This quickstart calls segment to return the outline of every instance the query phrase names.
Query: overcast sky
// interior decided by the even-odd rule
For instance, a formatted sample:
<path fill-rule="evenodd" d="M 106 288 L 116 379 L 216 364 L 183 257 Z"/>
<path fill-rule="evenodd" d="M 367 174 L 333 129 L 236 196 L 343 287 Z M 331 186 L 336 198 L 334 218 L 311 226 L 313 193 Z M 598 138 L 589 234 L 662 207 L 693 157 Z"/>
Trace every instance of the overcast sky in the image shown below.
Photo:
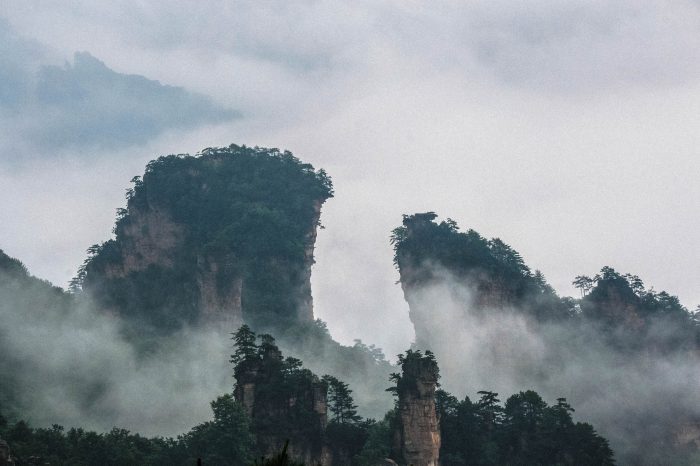
<path fill-rule="evenodd" d="M 0 249 L 24 262 L 34 274 L 64 287 L 84 258 L 87 246 L 107 239 L 131 178 L 156 156 L 233 143 L 285 148 L 332 175 L 337 193 L 324 207 L 313 280 L 317 316 L 327 321 L 334 337 L 348 344 L 354 337 L 384 347 L 390 356 L 406 348 L 414 337 L 387 240 L 404 213 L 432 210 L 488 237 L 498 236 L 518 250 L 532 268 L 540 269 L 560 294 L 574 294 L 570 282 L 576 274 L 594 274 L 605 264 L 641 276 L 648 285 L 674 293 L 692 310 L 700 303 L 700 8 L 698 0 L 518 1 L 286 1 L 63 1 L 0 0 Z"/>

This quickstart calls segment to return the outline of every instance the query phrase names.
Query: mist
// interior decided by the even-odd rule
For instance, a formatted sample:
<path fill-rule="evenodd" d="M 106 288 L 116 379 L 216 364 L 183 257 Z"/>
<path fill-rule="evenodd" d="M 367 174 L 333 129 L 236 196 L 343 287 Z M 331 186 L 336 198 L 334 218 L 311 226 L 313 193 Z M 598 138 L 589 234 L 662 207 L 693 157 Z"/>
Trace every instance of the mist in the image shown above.
<path fill-rule="evenodd" d="M 440 365 L 442 387 L 459 398 L 478 399 L 477 390 L 498 391 L 503 402 L 512 394 L 529 389 L 537 391 L 550 403 L 563 396 L 576 409 L 575 420 L 593 424 L 600 434 L 609 439 L 616 456 L 623 464 L 671 464 L 668 447 L 676 442 L 682 430 L 700 418 L 700 359 L 697 353 L 678 351 L 662 354 L 648 348 L 640 352 L 623 351 L 610 346 L 593 326 L 578 322 L 537 323 L 517 308 L 478 308 L 472 299 L 475 295 L 468 282 L 458 280 L 446 270 L 435 267 L 433 272 L 440 280 L 411 292 L 411 316 L 413 320 L 426 319 L 429 333 L 427 337 Z M 657 328 L 656 332 L 673 330 Z"/>
<path fill-rule="evenodd" d="M 0 366 L 0 375 L 21 417 L 34 425 L 45 426 L 55 424 L 105 431 L 115 426 L 148 435 L 177 435 L 210 418 L 209 402 L 221 394 L 233 391 L 232 369 L 228 361 L 231 352 L 230 329 L 219 328 L 197 329 L 187 328 L 160 341 L 153 352 L 144 355 L 121 335 L 118 318 L 99 312 L 86 296 L 69 295 L 40 281 L 22 285 L 20 292 L 0 271 Z"/>
<path fill-rule="evenodd" d="M 36 426 L 62 425 L 66 427 L 81 427 L 102 432 L 118 427 L 149 436 L 176 436 L 211 418 L 210 402 L 223 393 L 231 393 L 235 382 L 230 357 L 233 351 L 231 335 L 240 325 L 233 322 L 209 323 L 200 327 L 186 326 L 175 333 L 148 338 L 129 339 L 126 326 L 135 324 L 102 309 L 91 300 L 88 292 L 67 293 L 45 281 L 28 275 L 25 268 L 5 270 L 0 263 L 0 376 L 4 382 L 0 394 L 0 412 Z M 299 358 L 317 375 L 331 374 L 351 384 L 361 415 L 368 417 L 380 417 L 392 407 L 392 398 L 386 391 L 389 373 L 395 369 L 384 357 L 379 348 L 356 341 L 353 346 L 344 346 L 332 340 L 322 324 L 316 323 L 304 330 L 295 329 L 286 334 L 274 335 L 284 355 Z M 0 251 L 0 259 L 12 261 Z"/>

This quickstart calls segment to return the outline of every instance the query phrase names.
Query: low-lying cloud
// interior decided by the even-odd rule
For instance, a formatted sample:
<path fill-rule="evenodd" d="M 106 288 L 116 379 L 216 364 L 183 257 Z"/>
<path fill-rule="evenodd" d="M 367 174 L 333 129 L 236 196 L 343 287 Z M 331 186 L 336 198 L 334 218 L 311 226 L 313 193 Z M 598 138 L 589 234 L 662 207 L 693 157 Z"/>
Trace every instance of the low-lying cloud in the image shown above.
<path fill-rule="evenodd" d="M 220 106 L 207 96 L 189 91 L 181 87 L 168 86 L 141 76 L 118 73 L 87 52 L 75 53 L 72 64 L 67 62 L 62 66 L 46 63 L 50 54 L 47 48 L 36 42 L 19 37 L 5 21 L 0 21 L 0 38 L 4 39 L 1 48 L 0 73 L 3 83 L 0 93 L 0 119 L 11 142 L 6 141 L 4 145 L 29 145 L 34 151 L 15 152 L 14 157 L 31 157 L 35 151 L 43 155 L 54 155 L 61 150 L 94 148 L 93 156 L 99 156 L 103 149 L 118 149 L 147 142 L 168 130 L 187 130 L 228 121 L 240 116 L 236 111 Z"/>
<path fill-rule="evenodd" d="M 231 353 L 230 328 L 186 329 L 158 342 L 157 349 L 148 354 L 142 354 L 128 341 L 121 337 L 119 319 L 98 311 L 85 297 L 74 299 L 39 283 L 19 286 L 8 283 L 0 270 L 0 377 L 3 381 L 2 395 L 9 396 L 10 400 L 0 400 L 3 414 L 15 414 L 37 426 L 60 424 L 104 431 L 117 426 L 147 435 L 177 435 L 210 418 L 209 402 L 222 393 L 231 392 L 233 384 L 232 369 L 228 360 Z M 19 412 L 7 413 L 13 405 Z"/>
<path fill-rule="evenodd" d="M 443 388 L 461 398 L 468 396 L 474 401 L 479 390 L 498 391 L 502 400 L 514 393 L 529 389 L 537 390 L 549 403 L 564 396 L 576 410 L 576 420 L 592 423 L 597 430 L 610 441 L 617 458 L 624 464 L 658 464 L 669 460 L 670 449 L 681 432 L 700 420 L 700 392 L 696 389 L 700 376 L 700 361 L 697 354 L 683 351 L 661 354 L 649 349 L 637 352 L 624 352 L 610 346 L 595 328 L 584 324 L 573 326 L 563 323 L 536 323 L 517 309 L 479 309 L 473 304 L 470 284 L 454 279 L 447 271 L 438 270 L 441 281 L 412 292 L 412 319 L 423 317 L 428 320 L 431 350 L 435 352 L 441 369 Z"/>

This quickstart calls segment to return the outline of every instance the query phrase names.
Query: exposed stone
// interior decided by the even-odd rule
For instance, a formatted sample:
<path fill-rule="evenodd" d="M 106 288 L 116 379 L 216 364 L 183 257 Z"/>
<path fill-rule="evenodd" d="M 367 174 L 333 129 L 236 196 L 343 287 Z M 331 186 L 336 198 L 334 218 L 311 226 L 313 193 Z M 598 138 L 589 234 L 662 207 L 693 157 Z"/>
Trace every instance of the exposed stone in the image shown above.
<path fill-rule="evenodd" d="M 11 455 L 11 452 L 8 444 L 4 440 L 0 438 L 0 466 L 14 466 L 15 463 Z"/>
<path fill-rule="evenodd" d="M 138 330 L 144 324 L 152 323 L 156 333 L 167 333 L 185 325 L 210 325 L 233 329 L 245 322 L 257 329 L 273 331 L 298 323 L 308 324 L 314 321 L 310 279 L 314 256 L 314 248 L 322 205 L 332 193 L 320 175 L 288 153 L 281 153 L 275 149 L 252 149 L 233 145 L 228 148 L 205 150 L 201 156 L 168 156 L 150 163 L 142 180 L 136 179 L 126 209 L 121 210 L 115 229 L 115 238 L 94 249 L 94 255 L 86 262 L 81 285 L 106 312 L 127 317 Z M 261 244 L 258 239 L 267 235 L 274 238 L 279 233 L 284 239 L 269 240 L 275 244 Z M 269 292 L 273 289 L 282 290 L 279 296 Z"/>
<path fill-rule="evenodd" d="M 288 450 L 289 456 L 308 465 L 335 466 L 333 453 L 327 445 L 323 443 L 323 432 L 327 425 L 327 387 L 315 376 L 305 391 L 289 398 L 283 404 L 264 395 L 264 391 L 269 391 L 278 381 L 273 378 L 279 373 L 274 368 L 283 361 L 281 353 L 275 346 L 268 346 L 260 360 L 249 361 L 246 368 L 237 372 L 234 398 L 241 403 L 255 426 L 261 422 L 266 425 L 283 423 L 291 410 L 300 404 L 314 414 L 310 426 L 315 435 L 305 438 L 295 438 L 291 441 L 292 431 L 277 435 L 274 430 L 256 429 L 258 448 L 264 455 L 271 456 L 282 449 L 286 441 L 290 440 Z"/>
<path fill-rule="evenodd" d="M 438 377 L 437 366 L 434 360 L 426 356 L 422 358 L 418 352 L 417 357 L 408 357 L 406 361 L 402 366 L 403 372 L 397 385 L 398 391 L 398 417 L 393 439 L 393 456 L 401 466 L 438 466 L 441 442 L 439 422 L 436 410 L 435 395 Z"/>
<path fill-rule="evenodd" d="M 129 212 L 130 222 L 125 225 L 121 237 L 121 261 L 111 264 L 105 269 L 106 278 L 124 278 L 131 272 L 144 270 L 150 265 L 156 265 L 170 267 L 174 265 L 172 257 L 174 251 L 181 246 L 185 236 L 185 229 L 183 225 L 179 225 L 173 222 L 169 214 L 156 208 L 151 208 L 147 210 L 133 209 Z"/>
<path fill-rule="evenodd" d="M 692 421 L 689 420 L 681 423 L 674 431 L 674 442 L 677 446 L 694 449 L 700 453 L 700 420 L 697 419 Z"/>

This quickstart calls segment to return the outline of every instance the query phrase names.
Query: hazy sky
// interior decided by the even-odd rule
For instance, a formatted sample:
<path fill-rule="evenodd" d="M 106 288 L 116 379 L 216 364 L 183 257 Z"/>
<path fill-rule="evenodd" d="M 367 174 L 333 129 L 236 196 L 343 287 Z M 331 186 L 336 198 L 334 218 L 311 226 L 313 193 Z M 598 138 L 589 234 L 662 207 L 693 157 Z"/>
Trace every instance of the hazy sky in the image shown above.
<path fill-rule="evenodd" d="M 131 178 L 156 156 L 233 143 L 284 148 L 332 174 L 337 194 L 324 208 L 313 281 L 317 316 L 327 321 L 333 335 L 345 343 L 359 337 L 394 354 L 407 347 L 413 337 L 387 238 L 404 213 L 433 210 L 489 237 L 498 236 L 521 252 L 528 264 L 542 271 L 560 294 L 574 294 L 570 282 L 576 274 L 594 274 L 605 264 L 641 276 L 647 284 L 677 294 L 689 309 L 700 303 L 700 3 L 696 0 L 638 1 L 353 1 L 147 1 L 78 2 L 0 0 L 0 248 L 23 261 L 34 274 L 64 286 L 84 259 L 86 247 L 107 239 Z"/>

